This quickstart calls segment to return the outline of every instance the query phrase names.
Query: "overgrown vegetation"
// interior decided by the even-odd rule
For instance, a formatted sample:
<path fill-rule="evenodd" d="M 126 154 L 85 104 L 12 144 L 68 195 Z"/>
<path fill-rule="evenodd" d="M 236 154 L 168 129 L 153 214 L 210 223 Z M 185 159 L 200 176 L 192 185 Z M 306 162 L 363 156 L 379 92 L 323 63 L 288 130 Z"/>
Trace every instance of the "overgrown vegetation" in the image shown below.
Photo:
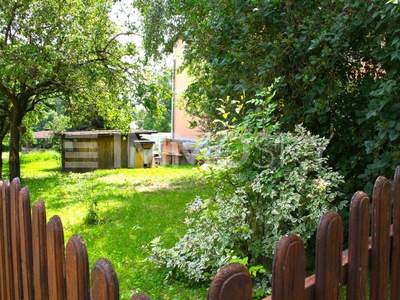
<path fill-rule="evenodd" d="M 354 0 L 328 1 L 184 1 L 136 0 L 135 4 L 141 11 L 144 17 L 145 46 L 150 57 L 170 52 L 176 39 L 181 38 L 186 42 L 185 62 L 194 79 L 186 94 L 187 108 L 208 129 L 218 130 L 219 126 L 211 121 L 219 118 L 220 105 L 226 105 L 231 113 L 237 107 L 229 102 L 228 95 L 238 100 L 243 93 L 250 99 L 260 90 L 274 82 L 275 78 L 281 77 L 281 83 L 277 86 L 276 113 L 283 129 L 291 130 L 300 123 L 311 132 L 332 140 L 327 149 L 331 165 L 345 176 L 345 186 L 347 194 L 364 187 L 367 191 L 377 175 L 384 174 L 391 175 L 400 155 L 399 99 L 400 95 L 400 42 L 398 29 L 400 22 L 400 6 L 398 1 L 376 0 L 368 1 Z M 243 112 L 237 123 L 247 113 Z"/>
<path fill-rule="evenodd" d="M 209 198 L 197 197 L 187 208 L 187 217 L 185 222 L 189 229 L 173 248 L 162 248 L 161 237 L 153 241 L 153 260 L 170 271 L 170 275 L 192 281 L 199 282 L 210 281 L 219 268 L 232 261 L 247 262 L 258 285 L 255 296 L 264 296 L 270 285 L 271 274 L 270 269 L 276 244 L 281 237 L 288 233 L 298 234 L 306 243 L 312 237 L 322 214 L 328 210 L 339 208 L 345 203 L 338 202 L 338 187 L 343 181 L 342 177 L 327 166 L 327 159 L 324 153 L 329 141 L 312 135 L 299 125 L 293 132 L 281 132 L 273 117 L 274 108 L 273 99 L 274 95 L 269 88 L 254 99 L 242 102 L 253 107 L 249 109 L 239 125 L 231 126 L 225 121 L 229 116 L 221 109 L 225 120 L 220 121 L 228 127 L 212 137 L 205 158 L 209 178 L 217 188 L 215 195 Z M 236 112 L 245 109 L 241 103 L 237 104 Z"/>

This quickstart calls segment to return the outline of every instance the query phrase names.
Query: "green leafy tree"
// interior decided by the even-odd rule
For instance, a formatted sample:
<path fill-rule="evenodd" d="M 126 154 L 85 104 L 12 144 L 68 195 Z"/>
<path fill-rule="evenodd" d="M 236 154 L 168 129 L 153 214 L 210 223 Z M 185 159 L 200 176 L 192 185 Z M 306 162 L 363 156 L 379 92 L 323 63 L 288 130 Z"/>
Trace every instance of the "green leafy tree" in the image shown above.
<path fill-rule="evenodd" d="M 95 98 L 98 94 L 102 100 L 107 93 L 108 105 L 112 97 L 117 98 L 121 91 L 119 87 L 128 85 L 128 73 L 134 73 L 134 68 L 124 57 L 135 52 L 135 48 L 130 45 L 122 46 L 117 39 L 121 34 L 109 18 L 109 14 L 113 1 L 109 0 L 91 0 L 87 1 L 69 0 L 65 1 L 55 0 L 0 0 L 0 74 L 0 92 L 10 103 L 9 119 L 10 123 L 10 178 L 20 176 L 19 154 L 21 134 L 20 129 L 26 114 L 51 98 L 70 99 L 79 99 L 84 102 L 88 95 Z"/>
<path fill-rule="evenodd" d="M 171 106 L 172 94 L 171 79 L 172 77 L 171 70 L 167 69 L 161 72 L 149 71 L 146 72 L 142 82 L 138 85 L 136 97 L 143 108 L 136 111 L 136 119 L 142 128 L 150 130 L 156 130 L 162 132 L 169 132 L 171 129 Z"/>
<path fill-rule="evenodd" d="M 33 123 L 31 127 L 33 131 L 51 130 L 55 132 L 59 132 L 64 131 L 72 127 L 70 117 L 67 113 L 66 106 L 67 103 L 61 99 L 57 98 L 53 99 L 49 99 L 46 103 L 46 105 L 38 106 L 35 111 L 35 118 Z"/>
<path fill-rule="evenodd" d="M 284 129 L 292 130 L 300 122 L 313 133 L 331 139 L 327 150 L 331 164 L 345 175 L 347 192 L 363 188 L 379 174 L 391 174 L 400 157 L 399 99 L 400 95 L 400 43 L 398 28 L 400 21 L 400 6 L 397 1 L 378 0 L 364 1 L 359 0 L 325 1 L 196 1 L 136 0 L 135 4 L 143 14 L 145 39 L 144 44 L 149 56 L 158 57 L 171 51 L 173 45 L 179 37 L 186 42 L 185 55 L 186 65 L 194 79 L 186 94 L 187 110 L 199 118 L 207 129 L 218 130 L 220 125 L 213 122 L 218 116 L 221 105 L 227 106 L 227 111 L 233 112 L 235 107 L 226 100 L 228 96 L 238 98 L 245 93 L 250 98 L 259 90 L 270 85 L 278 76 L 282 79 L 277 87 L 277 115 Z"/>

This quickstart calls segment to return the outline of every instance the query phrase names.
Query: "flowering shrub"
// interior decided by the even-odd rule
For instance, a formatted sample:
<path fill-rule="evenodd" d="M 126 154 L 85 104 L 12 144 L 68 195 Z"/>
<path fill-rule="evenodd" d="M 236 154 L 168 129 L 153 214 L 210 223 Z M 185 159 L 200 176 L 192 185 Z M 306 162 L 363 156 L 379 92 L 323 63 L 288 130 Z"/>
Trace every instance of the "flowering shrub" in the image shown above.
<path fill-rule="evenodd" d="M 213 149 L 207 157 L 207 173 L 210 180 L 216 184 L 216 194 L 208 199 L 196 198 L 187 208 L 187 232 L 172 248 L 166 249 L 162 247 L 160 237 L 152 242 L 152 258 L 156 263 L 169 269 L 172 275 L 198 282 L 209 280 L 220 267 L 234 260 L 245 258 L 250 267 L 255 265 L 260 272 L 255 272 L 264 289 L 269 287 L 270 273 L 267 271 L 271 264 L 277 241 L 286 233 L 296 233 L 305 241 L 310 239 L 322 214 L 336 205 L 337 191 L 338 186 L 342 181 L 342 177 L 327 166 L 327 159 L 322 155 L 329 141 L 312 135 L 301 126 L 297 126 L 294 132 L 280 132 L 268 123 L 260 124 L 266 131 L 257 130 L 254 122 L 258 122 L 256 115 L 261 110 L 256 108 L 248 121 L 219 133 L 210 144 Z"/>

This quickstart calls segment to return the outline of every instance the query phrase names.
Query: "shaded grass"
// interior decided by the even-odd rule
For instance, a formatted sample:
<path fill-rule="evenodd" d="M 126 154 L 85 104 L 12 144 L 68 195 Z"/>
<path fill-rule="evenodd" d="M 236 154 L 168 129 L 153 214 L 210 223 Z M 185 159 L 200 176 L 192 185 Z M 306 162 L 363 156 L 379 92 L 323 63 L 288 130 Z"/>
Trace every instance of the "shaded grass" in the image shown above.
<path fill-rule="evenodd" d="M 145 259 L 149 256 L 148 246 L 151 240 L 161 235 L 166 244 L 172 246 L 185 231 L 183 222 L 185 205 L 197 195 L 207 196 L 211 193 L 210 189 L 201 182 L 199 169 L 191 167 L 165 167 L 150 169 L 135 169 L 101 170 L 79 174 L 59 172 L 60 158 L 56 152 L 47 151 L 45 152 L 33 152 L 22 155 L 22 184 L 29 187 L 32 200 L 43 199 L 46 204 L 48 218 L 55 214 L 60 216 L 64 225 L 66 240 L 73 234 L 81 234 L 87 244 L 91 267 L 98 258 L 106 257 L 112 261 L 120 281 L 121 299 L 128 299 L 133 291 L 142 291 L 147 293 L 154 299 L 205 299 L 206 287 L 190 287 L 178 282 L 165 282 L 166 272 Z M 96 201 L 101 222 L 97 225 L 86 225 L 84 221 L 90 201 Z"/>

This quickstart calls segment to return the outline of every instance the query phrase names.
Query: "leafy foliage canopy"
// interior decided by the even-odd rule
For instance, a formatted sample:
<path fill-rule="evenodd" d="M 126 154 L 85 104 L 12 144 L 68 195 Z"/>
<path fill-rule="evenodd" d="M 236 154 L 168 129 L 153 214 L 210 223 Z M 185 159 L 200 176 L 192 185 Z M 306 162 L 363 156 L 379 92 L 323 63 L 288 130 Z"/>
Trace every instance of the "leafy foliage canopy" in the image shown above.
<path fill-rule="evenodd" d="M 277 89 L 277 114 L 283 128 L 291 130 L 300 122 L 313 133 L 329 138 L 331 142 L 327 149 L 332 165 L 345 175 L 348 193 L 363 188 L 379 174 L 391 174 L 400 157 L 400 126 L 398 122 L 400 109 L 400 39 L 399 35 L 400 9 L 398 2 L 385 0 L 357 1 L 344 0 L 336 1 L 263 1 L 259 0 L 245 1 L 173 1 L 159 0 L 143 1 L 139 0 L 134 3 L 141 11 L 144 17 L 145 45 L 149 56 L 156 56 L 169 51 L 176 40 L 181 37 L 186 43 L 186 65 L 195 79 L 186 93 L 187 109 L 203 121 L 202 125 L 213 130 L 218 129 L 211 120 L 218 119 L 220 106 L 229 107 L 228 95 L 237 99 L 244 94 L 251 97 L 270 84 L 278 77 L 282 79 Z M 230 105 L 230 112 L 234 112 L 235 105 Z"/>

